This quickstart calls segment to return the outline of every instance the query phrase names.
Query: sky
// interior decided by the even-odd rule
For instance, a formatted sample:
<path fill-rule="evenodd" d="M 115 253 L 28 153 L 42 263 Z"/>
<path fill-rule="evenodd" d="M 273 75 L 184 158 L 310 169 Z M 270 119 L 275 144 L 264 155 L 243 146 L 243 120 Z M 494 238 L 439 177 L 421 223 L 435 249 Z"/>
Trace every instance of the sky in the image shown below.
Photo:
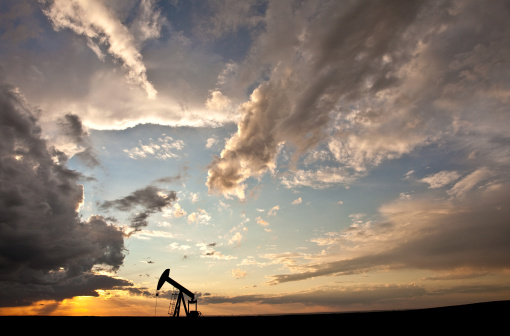
<path fill-rule="evenodd" d="M 202 315 L 274 314 L 407 309 L 510 299 L 510 65 L 510 3 L 506 1 L 336 1 L 248 0 L 244 1 L 60 0 L 5 0 L 0 6 L 0 315 L 166 316 L 173 287 L 167 283 L 157 292 L 157 281 L 166 268 L 171 278 L 196 294 Z"/>

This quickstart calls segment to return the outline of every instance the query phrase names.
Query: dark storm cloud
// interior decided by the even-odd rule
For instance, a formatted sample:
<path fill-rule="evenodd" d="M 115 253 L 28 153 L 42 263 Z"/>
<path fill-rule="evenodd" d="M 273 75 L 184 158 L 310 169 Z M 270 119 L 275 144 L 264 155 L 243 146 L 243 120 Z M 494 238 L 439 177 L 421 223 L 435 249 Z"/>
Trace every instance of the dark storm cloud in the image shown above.
<path fill-rule="evenodd" d="M 110 201 L 106 201 L 98 205 L 105 210 L 112 208 L 123 212 L 130 212 L 135 210 L 141 206 L 142 210 L 132 215 L 131 222 L 131 226 L 135 231 L 139 231 L 143 227 L 148 225 L 147 219 L 151 214 L 162 211 L 164 207 L 170 206 L 173 201 L 177 200 L 177 196 L 174 191 L 166 192 L 159 188 L 152 186 L 147 186 L 147 187 L 137 190 L 125 197 Z"/>
<path fill-rule="evenodd" d="M 2 299 L 0 302 L 1 306 L 24 306 L 40 300 L 54 300 L 58 302 L 76 296 L 98 296 L 97 290 L 104 290 L 132 286 L 132 282 L 103 275 L 98 275 L 85 273 L 80 276 L 68 279 L 63 279 L 57 282 L 40 284 L 30 283 L 3 282 L 0 290 Z"/>
<path fill-rule="evenodd" d="M 33 112 L 23 102 L 23 98 L 18 91 L 3 82 L 0 86 L 0 306 L 23 305 L 42 299 L 51 300 L 60 300 L 85 293 L 92 293 L 95 288 L 107 289 L 114 285 L 121 285 L 127 283 L 110 278 L 96 276 L 91 271 L 95 265 L 102 264 L 115 271 L 122 265 L 124 257 L 124 233 L 100 216 L 93 217 L 86 221 L 81 221 L 76 212 L 83 199 L 83 187 L 77 183 L 82 175 L 56 163 L 52 155 L 60 152 L 48 148 L 41 136 L 41 131 Z"/>

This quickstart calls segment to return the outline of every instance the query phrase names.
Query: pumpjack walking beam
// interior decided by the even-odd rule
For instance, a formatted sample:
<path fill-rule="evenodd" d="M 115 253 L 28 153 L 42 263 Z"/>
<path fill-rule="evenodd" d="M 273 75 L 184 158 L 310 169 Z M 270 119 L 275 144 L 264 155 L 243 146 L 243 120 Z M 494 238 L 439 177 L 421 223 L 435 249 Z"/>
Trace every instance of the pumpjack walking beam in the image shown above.
<path fill-rule="evenodd" d="M 197 301 L 194 294 L 183 286 L 174 280 L 169 277 L 170 269 L 166 269 L 160 277 L 157 286 L 157 290 L 158 292 L 165 282 L 167 282 L 179 290 L 179 292 L 174 311 L 173 316 L 178 317 L 179 316 L 181 301 L 182 301 L 185 312 L 187 317 L 197 317 L 200 313 L 196 309 Z M 188 296 L 191 300 L 188 300 L 188 304 L 187 308 L 184 298 L 184 294 Z M 189 305 L 190 303 L 195 305 L 195 310 L 191 311 Z"/>

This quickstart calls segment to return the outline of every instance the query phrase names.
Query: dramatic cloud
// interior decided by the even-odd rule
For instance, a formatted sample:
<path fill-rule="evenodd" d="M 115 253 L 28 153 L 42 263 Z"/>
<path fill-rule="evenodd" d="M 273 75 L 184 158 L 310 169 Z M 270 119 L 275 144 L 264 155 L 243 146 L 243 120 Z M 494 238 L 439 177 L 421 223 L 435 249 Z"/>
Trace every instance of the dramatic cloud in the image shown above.
<path fill-rule="evenodd" d="M 141 211 L 134 213 L 130 220 L 130 227 L 135 230 L 131 234 L 140 230 L 148 225 L 148 217 L 152 214 L 163 211 L 165 207 L 172 207 L 172 202 L 177 200 L 177 194 L 173 191 L 166 191 L 153 186 L 147 186 L 147 187 L 137 190 L 125 197 L 118 199 L 104 202 L 100 204 L 100 208 L 105 210 L 112 209 L 112 208 L 124 212 L 130 212 L 141 208 Z"/>
<path fill-rule="evenodd" d="M 245 118 L 239 123 L 238 133 L 229 140 L 219 158 L 212 163 L 207 184 L 212 191 L 218 191 L 243 198 L 246 187 L 243 182 L 249 177 L 258 176 L 268 170 L 274 169 L 279 146 L 287 142 L 301 151 L 314 147 L 328 135 L 327 128 L 332 119 L 331 113 L 340 113 L 342 100 L 359 99 L 363 93 L 374 95 L 395 85 L 398 81 L 396 72 L 413 49 L 405 39 L 405 30 L 418 14 L 418 3 L 372 2 L 358 2 L 349 9 L 345 3 L 333 3 L 317 9 L 316 15 L 321 17 L 312 22 L 306 22 L 305 12 L 291 15 L 291 4 L 271 3 L 266 15 L 266 32 L 260 39 L 259 44 L 274 43 L 279 53 L 278 66 L 272 71 L 270 80 L 263 83 L 253 92 L 249 101 L 240 107 Z M 294 18 L 285 22 L 287 33 L 277 34 L 271 29 L 280 29 L 283 22 L 273 21 L 282 16 Z M 270 46 L 256 44 L 255 53 Z M 402 151 L 393 145 L 388 151 Z M 424 140 L 417 138 L 416 144 Z M 396 119 L 391 122 L 403 123 Z"/>
<path fill-rule="evenodd" d="M 98 295 L 95 290 L 131 285 L 126 281 L 106 275 L 108 271 L 149 281 L 163 261 L 157 259 L 158 244 L 146 244 L 156 238 L 188 264 L 182 271 L 210 270 L 209 292 L 222 292 L 234 282 L 243 283 L 232 295 L 253 285 L 263 292 L 263 282 L 277 283 L 304 280 L 290 284 L 296 292 L 278 297 L 283 302 L 301 302 L 306 309 L 322 309 L 335 300 L 372 304 L 408 298 L 416 306 L 435 299 L 421 295 L 451 291 L 447 299 L 478 300 L 509 295 L 508 284 L 510 169 L 509 103 L 510 99 L 510 7 L 506 0 L 492 0 L 490 5 L 474 0 L 355 0 L 351 1 L 251 0 L 244 1 L 68 0 L 4 0 L 0 6 L 0 74 L 9 85 L 0 84 L 0 296 L 3 306 L 23 305 L 35 312 L 36 300 L 54 300 L 55 315 L 66 313 L 58 301 L 76 295 Z M 235 302 L 275 303 L 278 298 L 260 294 L 234 297 Z M 477 296 L 460 297 L 460 280 L 463 286 L 481 285 Z M 349 286 L 365 277 L 370 277 L 370 286 Z M 126 238 L 137 252 L 124 256 Z M 150 255 L 155 265 L 139 261 Z M 178 183 L 181 192 L 170 191 Z"/>
<path fill-rule="evenodd" d="M 114 286 L 129 285 L 126 281 L 118 280 L 105 276 L 94 275 L 93 267 L 101 265 L 115 271 L 122 265 L 124 258 L 124 233 L 99 215 L 82 222 L 76 212 L 83 201 L 83 187 L 79 184 L 80 174 L 65 167 L 65 154 L 48 147 L 42 136 L 36 118 L 17 90 L 2 83 L 0 89 L 0 248 L 0 288 L 1 306 L 24 305 L 40 300 L 60 300 L 78 295 L 92 295 L 95 289 L 108 289 Z"/>
<path fill-rule="evenodd" d="M 52 22 L 56 30 L 68 28 L 72 30 L 77 34 L 85 36 L 88 40 L 89 47 L 96 53 L 99 58 L 104 59 L 104 56 L 100 48 L 100 44 L 104 44 L 108 46 L 108 52 L 115 57 L 121 60 L 124 66 L 127 71 L 126 76 L 129 81 L 143 88 L 149 98 L 154 99 L 157 93 L 152 84 L 147 80 L 146 69 L 139 51 L 132 35 L 129 31 L 120 21 L 111 10 L 104 5 L 100 0 L 89 1 L 85 0 L 75 0 L 71 1 L 53 0 L 47 1 L 43 0 L 42 2 L 46 7 L 44 12 Z M 139 33 L 143 34 L 145 38 L 154 36 L 154 27 L 145 26 L 138 26 Z M 148 6 L 147 1 L 143 5 Z M 145 7 L 141 10 L 145 13 Z"/>
<path fill-rule="evenodd" d="M 500 62 L 510 54 L 508 33 L 510 26 L 504 17 L 508 10 L 503 1 L 485 7 L 476 2 L 440 2 L 359 1 L 349 2 L 310 3 L 293 6 L 288 2 L 270 2 L 263 18 L 264 29 L 254 42 L 249 57 L 243 63 L 243 79 L 252 78 L 254 83 L 260 83 L 239 110 L 243 117 L 238 126 L 238 132 L 229 139 L 220 155 L 211 163 L 207 184 L 210 191 L 245 198 L 249 177 L 257 178 L 268 171 L 278 175 L 277 159 L 282 147 L 294 151 L 290 164 L 299 164 L 300 155 L 321 145 L 327 146 L 320 151 L 337 162 L 317 167 L 298 167 L 282 175 L 282 183 L 288 187 L 305 186 L 320 188 L 349 183 L 363 176 L 386 160 L 396 159 L 425 146 L 447 142 L 465 151 L 477 153 L 478 157 L 500 162 L 508 161 L 508 149 L 494 139 L 494 133 L 504 139 L 504 123 L 493 120 L 509 120 L 505 113 L 509 89 L 505 80 L 508 70 Z M 270 68 L 270 72 L 254 73 L 253 69 L 260 68 L 262 62 Z M 284 21 L 275 18 L 287 17 Z"/>

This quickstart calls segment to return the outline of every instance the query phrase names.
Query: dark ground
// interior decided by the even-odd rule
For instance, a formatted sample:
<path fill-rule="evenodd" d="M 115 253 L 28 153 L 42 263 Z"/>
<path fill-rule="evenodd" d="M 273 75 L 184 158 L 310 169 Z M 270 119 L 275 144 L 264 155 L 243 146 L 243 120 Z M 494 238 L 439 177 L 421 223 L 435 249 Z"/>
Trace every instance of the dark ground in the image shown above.
<path fill-rule="evenodd" d="M 317 334 L 321 333 L 366 335 L 374 332 L 388 334 L 415 334 L 422 335 L 432 333 L 439 335 L 451 334 L 458 335 L 470 334 L 485 335 L 508 335 L 510 323 L 510 300 L 425 309 L 389 311 L 314 314 L 269 315 L 251 316 L 207 316 L 198 318 L 144 317 L 62 317 L 40 316 L 0 316 L 0 323 L 8 333 L 32 330 L 39 332 L 47 331 L 59 334 L 66 333 L 99 333 L 103 334 L 112 332 L 121 336 L 142 332 L 146 334 L 162 333 L 168 335 L 175 331 L 191 334 L 198 332 L 208 332 L 232 334 L 246 334 L 250 335 L 254 332 L 262 332 L 271 334 Z"/>

